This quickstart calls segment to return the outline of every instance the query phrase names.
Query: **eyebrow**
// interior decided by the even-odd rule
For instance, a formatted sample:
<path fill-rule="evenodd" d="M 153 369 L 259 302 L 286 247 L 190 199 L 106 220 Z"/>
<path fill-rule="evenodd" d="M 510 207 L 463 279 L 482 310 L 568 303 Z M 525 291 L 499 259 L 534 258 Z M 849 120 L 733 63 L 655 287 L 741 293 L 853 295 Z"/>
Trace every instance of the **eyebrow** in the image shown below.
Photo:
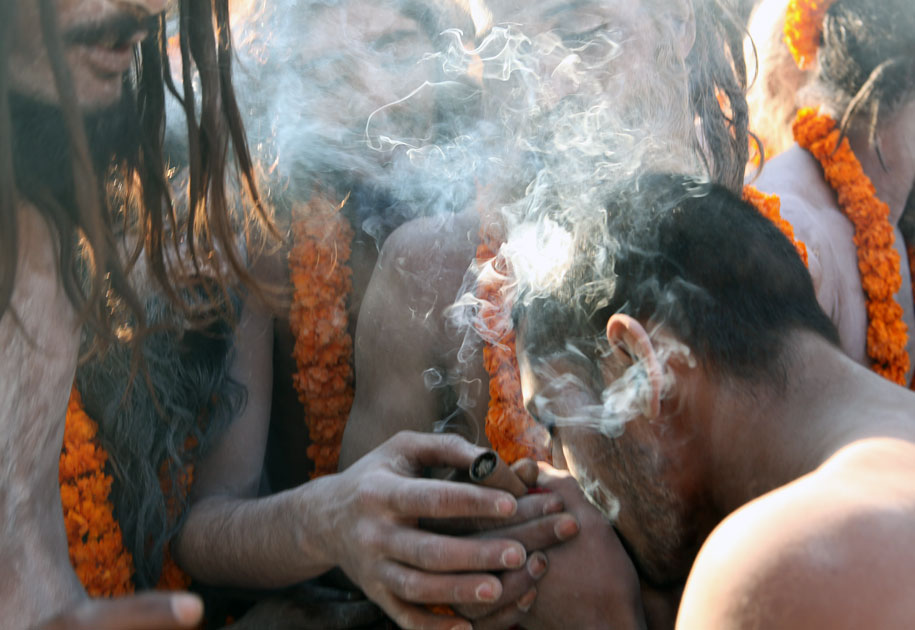
<path fill-rule="evenodd" d="M 413 29 L 399 29 L 380 36 L 373 42 L 372 46 L 377 49 L 389 44 L 404 40 L 411 37 L 415 37 L 419 35 L 418 31 Z"/>
<path fill-rule="evenodd" d="M 542 18 L 552 17 L 558 14 L 562 14 L 581 7 L 594 7 L 597 3 L 593 0 L 574 0 L 570 2 L 563 2 L 541 13 Z"/>

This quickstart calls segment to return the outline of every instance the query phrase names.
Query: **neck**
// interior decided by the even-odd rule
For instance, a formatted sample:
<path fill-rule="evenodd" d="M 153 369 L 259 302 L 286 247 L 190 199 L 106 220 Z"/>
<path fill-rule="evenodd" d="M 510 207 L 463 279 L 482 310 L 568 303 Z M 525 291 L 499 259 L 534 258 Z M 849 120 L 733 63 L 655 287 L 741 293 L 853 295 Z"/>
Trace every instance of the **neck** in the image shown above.
<path fill-rule="evenodd" d="M 720 383 L 710 389 L 703 413 L 707 414 L 710 437 L 709 467 L 706 473 L 711 502 L 722 518 L 753 499 L 813 471 L 841 448 L 857 440 L 879 436 L 892 436 L 915 441 L 915 429 L 910 421 L 911 393 L 888 382 L 848 358 L 837 348 L 812 332 L 793 332 L 784 346 L 790 348 L 793 356 L 787 360 L 785 388 L 774 388 L 768 385 Z"/>
<path fill-rule="evenodd" d="M 864 171 L 874 184 L 878 198 L 889 205 L 891 225 L 897 226 L 915 182 L 915 100 L 900 107 L 882 121 L 874 144 L 870 143 L 866 129 L 856 128 L 854 124 L 848 136 L 851 147 L 861 164 Z"/>

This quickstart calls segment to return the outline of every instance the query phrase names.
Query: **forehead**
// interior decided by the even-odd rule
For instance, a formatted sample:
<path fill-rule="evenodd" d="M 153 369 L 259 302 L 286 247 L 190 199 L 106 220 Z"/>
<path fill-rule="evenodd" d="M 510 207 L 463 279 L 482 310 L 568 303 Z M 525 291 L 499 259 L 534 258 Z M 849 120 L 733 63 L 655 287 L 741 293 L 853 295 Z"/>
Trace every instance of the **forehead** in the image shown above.
<path fill-rule="evenodd" d="M 551 423 L 557 420 L 571 421 L 575 418 L 585 419 L 583 409 L 593 410 L 594 405 L 599 404 L 599 397 L 593 386 L 593 366 L 588 365 L 588 359 L 573 350 L 552 352 L 547 356 L 540 356 L 527 347 L 526 318 L 522 318 L 517 331 L 516 348 L 524 404 L 533 415 L 542 421 Z"/>
<path fill-rule="evenodd" d="M 358 2 L 354 0 L 347 0 L 338 4 L 314 3 L 300 10 L 302 20 L 309 29 L 309 38 L 327 39 L 336 42 L 337 47 L 344 45 L 347 41 L 372 42 L 391 33 L 402 32 L 413 34 L 420 32 L 419 24 L 399 10 L 398 6 L 376 1 L 368 2 Z"/>
<path fill-rule="evenodd" d="M 526 2 L 522 0 L 494 0 L 491 4 L 495 22 L 511 22 L 531 26 L 541 26 L 549 28 L 573 27 L 575 22 L 590 19 L 601 20 L 601 23 L 595 23 L 595 27 L 601 24 L 611 27 L 616 23 L 623 25 L 631 23 L 641 18 L 643 14 L 643 3 L 637 0 L 534 0 Z"/>

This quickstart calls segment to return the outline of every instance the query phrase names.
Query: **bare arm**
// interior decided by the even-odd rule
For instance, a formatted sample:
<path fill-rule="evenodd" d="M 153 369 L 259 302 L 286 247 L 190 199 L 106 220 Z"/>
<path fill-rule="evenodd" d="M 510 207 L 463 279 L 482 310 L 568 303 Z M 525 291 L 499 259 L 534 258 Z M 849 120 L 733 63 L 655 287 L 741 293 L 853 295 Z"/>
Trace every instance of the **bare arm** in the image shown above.
<path fill-rule="evenodd" d="M 432 226 L 422 220 L 404 225 L 389 238 L 381 254 L 362 303 L 355 340 L 355 368 L 357 384 L 354 402 L 344 435 L 340 461 L 341 471 L 400 430 L 432 431 L 436 422 L 455 410 L 444 408 L 443 395 L 446 384 L 434 384 L 450 371 L 445 355 L 447 348 L 459 344 L 446 333 L 443 311 L 456 299 L 465 272 L 472 259 L 473 244 L 459 234 L 461 228 Z"/>
<path fill-rule="evenodd" d="M 344 473 L 326 476 L 271 498 L 251 500 L 236 499 L 211 506 L 210 518 L 225 517 L 227 522 L 196 521 L 216 528 L 205 533 L 212 539 L 235 540 L 239 547 L 228 557 L 213 562 L 205 579 L 214 583 L 265 586 L 286 585 L 338 566 L 403 628 L 454 628 L 455 617 L 437 617 L 416 604 L 426 603 L 478 603 L 494 601 L 501 595 L 502 584 L 488 572 L 520 567 L 527 558 L 522 544 L 503 538 L 471 541 L 418 530 L 419 518 L 501 518 L 513 515 L 518 506 L 514 498 L 506 492 L 465 484 L 417 478 L 425 467 L 435 465 L 465 468 L 482 450 L 455 436 L 441 436 L 401 433 L 370 453 Z M 181 548 L 203 560 L 204 553 L 221 553 L 215 542 L 204 551 L 190 549 L 192 539 L 182 535 Z M 244 567 L 245 560 L 257 567 Z M 204 532 L 196 540 L 200 545 Z"/>
<path fill-rule="evenodd" d="M 454 436 L 401 434 L 377 448 L 344 473 L 324 477 L 272 497 L 254 499 L 269 418 L 270 373 L 269 317 L 246 306 L 236 335 L 238 345 L 233 373 L 248 389 L 248 404 L 211 457 L 200 467 L 191 510 L 178 540 L 177 555 L 180 563 L 196 578 L 212 584 L 254 587 L 274 587 L 290 585 L 338 566 L 403 627 L 452 628 L 455 618 L 437 618 L 416 603 L 475 603 L 496 600 L 502 592 L 499 580 L 484 572 L 515 568 L 525 562 L 526 554 L 522 544 L 503 538 L 468 540 L 420 531 L 417 526 L 419 519 L 441 517 L 496 518 L 512 515 L 517 507 L 515 499 L 505 492 L 469 485 L 418 478 L 427 465 L 466 467 L 482 450 Z"/>
<path fill-rule="evenodd" d="M 253 587 L 286 585 L 320 573 L 329 568 L 325 563 L 311 568 L 292 564 L 288 549 L 299 546 L 294 536 L 296 521 L 293 511 L 294 495 L 286 493 L 262 499 L 256 499 L 262 469 L 270 417 L 272 377 L 272 318 L 267 310 L 249 299 L 245 302 L 234 338 L 234 355 L 231 376 L 246 388 L 247 399 L 245 407 L 207 458 L 198 465 L 187 518 L 178 538 L 176 553 L 179 563 L 195 578 L 208 583 L 242 585 Z M 258 527 L 266 522 L 272 523 L 270 536 L 257 535 Z"/>

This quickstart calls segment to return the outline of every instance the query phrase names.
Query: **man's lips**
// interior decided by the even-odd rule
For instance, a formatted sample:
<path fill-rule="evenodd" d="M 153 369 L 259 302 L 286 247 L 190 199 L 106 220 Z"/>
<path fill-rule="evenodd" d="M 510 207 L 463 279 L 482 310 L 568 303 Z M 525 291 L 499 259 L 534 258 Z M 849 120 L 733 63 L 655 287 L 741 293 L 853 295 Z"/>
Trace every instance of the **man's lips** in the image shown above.
<path fill-rule="evenodd" d="M 146 36 L 142 35 L 136 42 L 131 41 L 126 44 L 110 47 L 99 45 L 76 45 L 75 47 L 91 69 L 98 75 L 122 76 L 129 69 L 133 59 L 134 46 Z"/>

